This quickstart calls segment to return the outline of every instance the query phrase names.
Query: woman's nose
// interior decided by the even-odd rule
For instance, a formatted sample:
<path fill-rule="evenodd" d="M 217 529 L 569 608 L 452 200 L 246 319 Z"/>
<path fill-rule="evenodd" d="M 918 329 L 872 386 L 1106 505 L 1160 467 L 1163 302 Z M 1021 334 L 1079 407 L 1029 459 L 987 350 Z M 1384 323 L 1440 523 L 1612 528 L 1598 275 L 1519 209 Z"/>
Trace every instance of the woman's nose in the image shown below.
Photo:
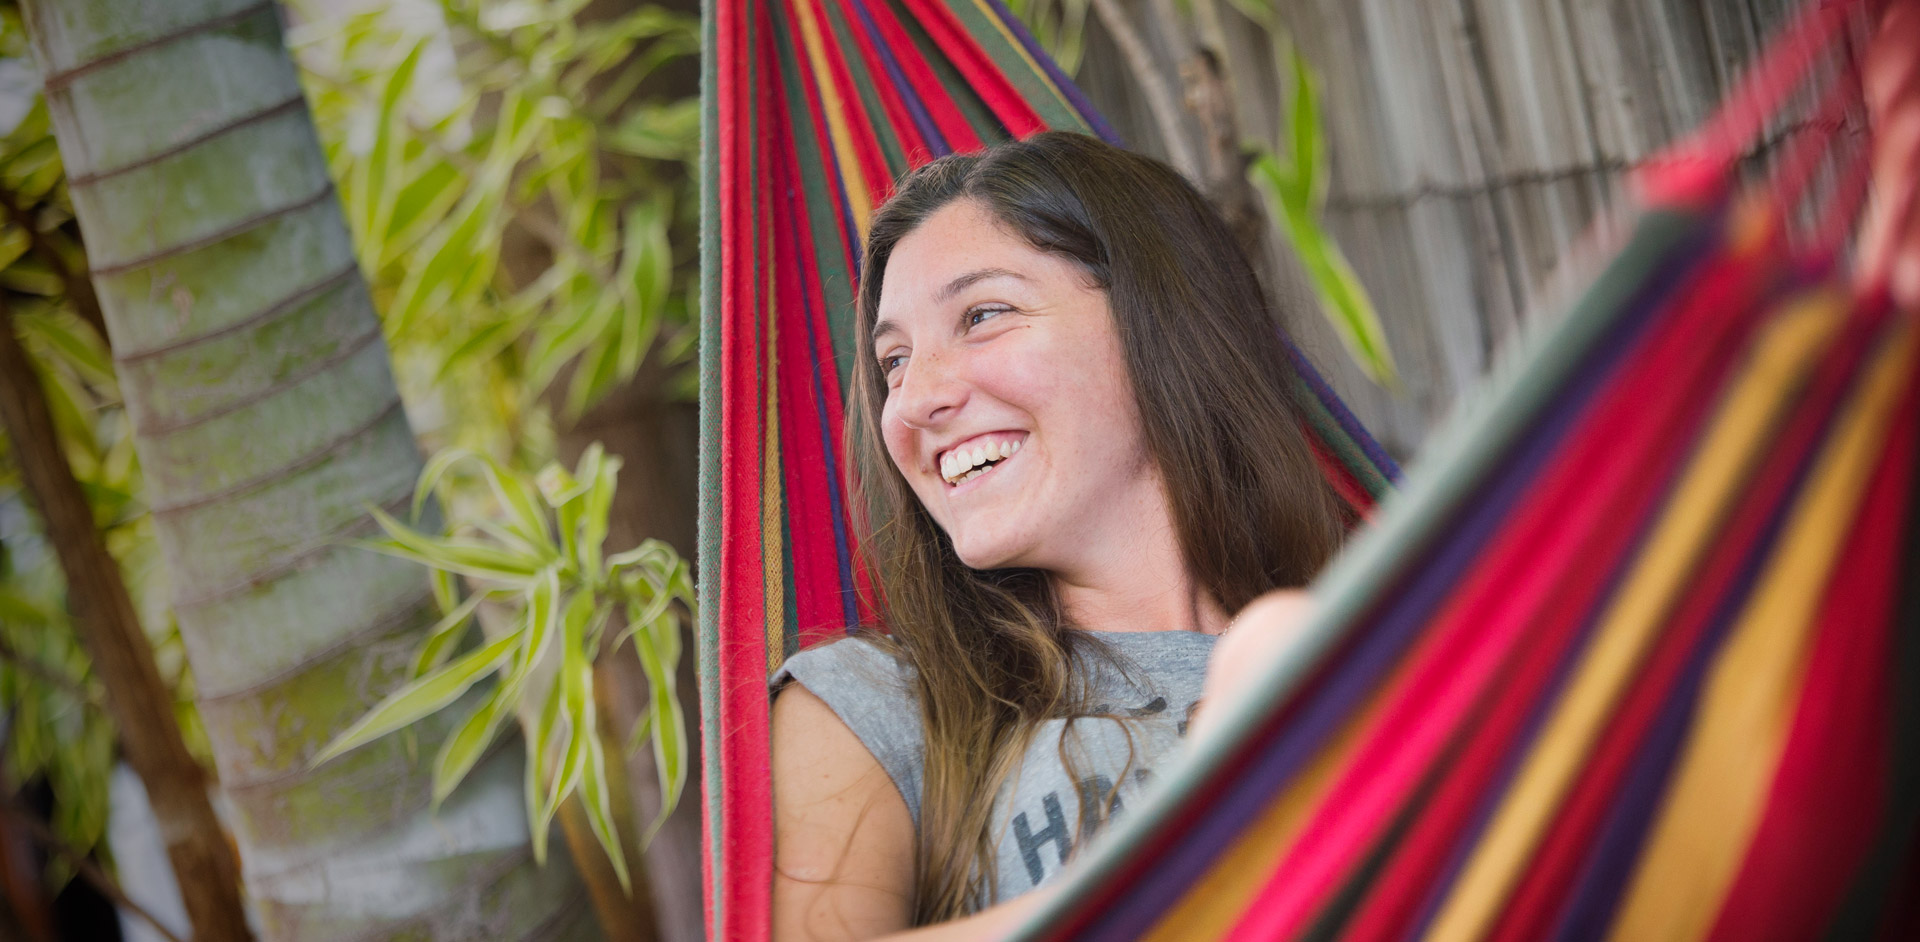
<path fill-rule="evenodd" d="M 938 352 L 914 356 L 907 363 L 899 392 L 901 420 L 910 427 L 921 429 L 933 427 L 947 418 L 965 402 L 968 391 L 951 358 Z"/>

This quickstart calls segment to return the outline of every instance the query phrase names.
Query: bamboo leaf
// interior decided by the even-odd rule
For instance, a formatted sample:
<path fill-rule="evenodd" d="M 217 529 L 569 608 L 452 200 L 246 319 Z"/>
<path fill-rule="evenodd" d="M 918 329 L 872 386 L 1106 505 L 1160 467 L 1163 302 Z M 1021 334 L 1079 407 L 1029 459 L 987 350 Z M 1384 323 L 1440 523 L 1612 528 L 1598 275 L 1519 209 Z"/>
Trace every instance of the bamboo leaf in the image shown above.
<path fill-rule="evenodd" d="M 677 556 L 668 545 L 658 539 L 649 539 L 633 549 L 616 554 L 607 559 L 607 566 L 611 569 L 622 569 L 650 562 L 658 566 L 671 567 Z"/>
<path fill-rule="evenodd" d="M 1376 382 L 1391 387 L 1396 381 L 1396 369 L 1381 320 L 1359 279 L 1317 219 L 1311 207 L 1301 204 L 1306 185 L 1297 174 L 1290 174 L 1268 153 L 1257 158 L 1250 172 L 1256 186 L 1268 194 L 1276 205 L 1272 215 L 1298 257 L 1327 319 L 1356 363 Z"/>
<path fill-rule="evenodd" d="M 386 242 L 387 256 L 375 257 L 363 249 L 363 253 L 381 267 L 395 263 L 401 254 L 413 248 L 459 201 L 466 191 L 466 180 L 459 168 L 444 160 L 423 159 L 413 163 L 418 168 L 394 196 L 387 220 Z"/>
<path fill-rule="evenodd" d="M 561 710 L 569 725 L 569 734 L 565 753 L 559 764 L 560 773 L 551 784 L 545 807 L 549 814 L 574 788 L 585 769 L 587 743 L 595 738 L 596 720 L 592 695 L 593 679 L 584 648 L 586 621 L 591 615 L 592 607 L 569 604 L 561 621 L 562 633 L 561 664 L 556 678 L 561 690 Z"/>
<path fill-rule="evenodd" d="M 11 265 L 31 249 L 31 241 L 26 229 L 9 223 L 0 228 L 0 269 Z"/>
<path fill-rule="evenodd" d="M 1293 154 L 1293 168 L 1302 190 L 1298 204 L 1318 212 L 1324 191 L 1326 171 L 1325 166 L 1323 133 L 1318 110 L 1317 81 L 1306 60 L 1296 47 L 1289 47 L 1294 83 L 1294 94 L 1289 116 L 1290 142 Z"/>
<path fill-rule="evenodd" d="M 471 451 L 461 448 L 449 448 L 437 452 L 425 464 L 417 480 L 410 510 L 410 519 L 417 524 L 426 501 L 438 488 L 443 477 L 459 462 L 476 457 Z"/>
<path fill-rule="evenodd" d="M 464 779 L 494 740 L 504 720 L 509 717 L 518 701 L 523 682 L 510 680 L 500 684 L 442 745 L 434 760 L 432 803 L 437 808 Z"/>
<path fill-rule="evenodd" d="M 653 718 L 653 743 L 661 800 L 661 810 L 648 828 L 642 844 L 649 843 L 675 807 L 684 785 L 686 774 L 685 759 L 687 746 L 684 740 L 684 722 L 676 691 L 676 665 L 668 661 L 651 632 L 641 632 L 636 637 L 636 650 L 648 679 L 652 700 L 650 714 Z"/>
<path fill-rule="evenodd" d="M 561 611 L 560 588 L 557 570 L 549 565 L 531 584 L 528 595 L 527 623 L 529 632 L 528 643 L 522 658 L 523 667 L 530 670 L 543 656 L 548 645 L 558 632 Z"/>
<path fill-rule="evenodd" d="M 587 486 L 582 501 L 579 561 L 583 572 L 597 573 L 601 570 L 602 550 L 607 535 L 617 483 L 617 476 L 623 462 L 616 456 L 607 456 L 597 440 L 587 448 L 580 461 L 581 479 Z"/>
<path fill-rule="evenodd" d="M 613 867 L 624 891 L 630 895 L 632 890 L 626 859 L 612 815 L 604 752 L 597 736 L 589 735 L 585 769 L 580 784 L 582 799 L 592 830 Z"/>
<path fill-rule="evenodd" d="M 457 603 L 458 595 L 455 583 L 455 575 L 449 571 L 435 568 L 430 570 L 430 582 L 437 609 L 444 615 L 452 611 Z"/>
<path fill-rule="evenodd" d="M 413 560 L 432 567 L 449 570 L 464 575 L 510 584 L 524 584 L 540 570 L 540 561 L 481 542 L 457 538 L 434 538 L 418 533 L 376 507 L 369 507 L 369 511 L 388 535 L 388 540 L 360 541 L 360 545 L 390 555 Z"/>
<path fill-rule="evenodd" d="M 405 685 L 384 699 L 365 715 L 337 736 L 313 759 L 311 765 L 317 766 L 345 752 L 409 725 L 449 705 L 474 684 L 505 661 L 522 639 L 517 633 L 499 638 L 435 673 Z"/>
<path fill-rule="evenodd" d="M 28 314 L 18 314 L 13 319 L 22 334 L 43 344 L 91 385 L 113 389 L 117 384 L 117 377 L 109 354 L 104 343 L 91 327 L 69 312 L 62 310 L 43 310 Z"/>
<path fill-rule="evenodd" d="M 540 713 L 527 739 L 527 751 L 525 793 L 526 809 L 536 862 L 544 863 L 551 815 L 542 809 L 542 797 L 545 793 L 543 771 L 552 751 L 550 746 L 559 715 L 560 697 L 560 686 L 556 679 L 549 687 Z"/>
<path fill-rule="evenodd" d="M 476 608 L 491 595 L 498 594 L 496 590 L 492 592 L 475 593 L 448 613 L 427 631 L 428 637 L 416 659 L 412 672 L 412 676 L 419 677 L 439 666 L 466 635 L 466 628 Z"/>

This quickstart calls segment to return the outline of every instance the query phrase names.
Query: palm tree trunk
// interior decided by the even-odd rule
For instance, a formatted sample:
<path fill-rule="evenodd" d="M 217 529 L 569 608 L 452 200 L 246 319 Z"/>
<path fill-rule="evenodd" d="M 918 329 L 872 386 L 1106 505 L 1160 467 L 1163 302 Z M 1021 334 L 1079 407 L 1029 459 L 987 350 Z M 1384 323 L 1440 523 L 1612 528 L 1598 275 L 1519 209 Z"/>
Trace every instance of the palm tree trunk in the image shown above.
<path fill-rule="evenodd" d="M 538 868 L 530 857 L 519 748 L 498 748 L 435 815 L 428 807 L 428 766 L 457 709 L 312 769 L 310 756 L 404 678 L 433 610 L 423 573 L 351 544 L 371 532 L 366 507 L 405 508 L 421 463 L 390 372 L 388 356 L 270 0 L 28 0 L 23 5 L 112 343 L 180 626 L 249 889 L 267 938 L 576 938 L 595 934 L 576 874 L 563 853 Z"/>

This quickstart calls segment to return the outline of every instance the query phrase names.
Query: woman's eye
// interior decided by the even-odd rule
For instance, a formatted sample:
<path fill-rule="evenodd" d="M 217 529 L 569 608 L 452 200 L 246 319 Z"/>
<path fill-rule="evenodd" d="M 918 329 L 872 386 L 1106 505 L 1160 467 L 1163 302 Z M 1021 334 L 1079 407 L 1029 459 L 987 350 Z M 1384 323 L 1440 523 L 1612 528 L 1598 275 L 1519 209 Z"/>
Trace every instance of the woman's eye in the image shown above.
<path fill-rule="evenodd" d="M 904 363 L 906 359 L 905 355 L 890 355 L 878 359 L 884 375 L 890 375 L 900 366 Z"/>
<path fill-rule="evenodd" d="M 967 310 L 965 317 L 965 324 L 969 327 L 977 326 L 986 320 L 1007 310 L 1003 307 L 977 307 Z"/>

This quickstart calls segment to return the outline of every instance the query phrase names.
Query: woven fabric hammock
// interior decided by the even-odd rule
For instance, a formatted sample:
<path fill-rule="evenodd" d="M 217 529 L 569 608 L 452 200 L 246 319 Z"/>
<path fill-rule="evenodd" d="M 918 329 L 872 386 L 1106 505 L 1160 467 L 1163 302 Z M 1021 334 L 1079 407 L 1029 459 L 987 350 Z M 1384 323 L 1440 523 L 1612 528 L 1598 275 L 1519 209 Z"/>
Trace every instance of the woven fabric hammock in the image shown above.
<path fill-rule="evenodd" d="M 1915 321 L 1833 286 L 1831 263 L 1788 249 L 1784 222 L 1820 154 L 1805 148 L 1768 199 L 1732 193 L 1721 172 L 1835 46 L 1843 2 L 1804 14 L 1727 109 L 1661 174 L 1634 234 L 1585 297 L 1432 446 L 1404 492 L 1391 495 L 1315 589 L 1323 608 L 1286 662 L 1271 666 L 1262 702 L 1237 704 L 1210 738 L 1106 832 L 1052 907 L 1024 930 L 1027 939 L 1785 939 L 1871 936 L 1910 859 L 1920 786 L 1920 520 L 1914 499 L 1920 408 Z M 711 938 L 766 938 L 772 855 L 766 676 L 792 651 L 867 618 L 842 486 L 841 394 L 853 356 L 850 291 L 866 219 L 898 174 L 931 157 L 1054 126 L 1113 136 L 1007 11 L 992 0 L 710 0 L 707 11 L 700 637 Z M 1315 392 L 1309 431 L 1330 481 L 1364 510 L 1397 472 L 1297 354 L 1297 379 Z M 1828 197 L 1826 233 L 1845 232 L 1858 190 Z"/>

